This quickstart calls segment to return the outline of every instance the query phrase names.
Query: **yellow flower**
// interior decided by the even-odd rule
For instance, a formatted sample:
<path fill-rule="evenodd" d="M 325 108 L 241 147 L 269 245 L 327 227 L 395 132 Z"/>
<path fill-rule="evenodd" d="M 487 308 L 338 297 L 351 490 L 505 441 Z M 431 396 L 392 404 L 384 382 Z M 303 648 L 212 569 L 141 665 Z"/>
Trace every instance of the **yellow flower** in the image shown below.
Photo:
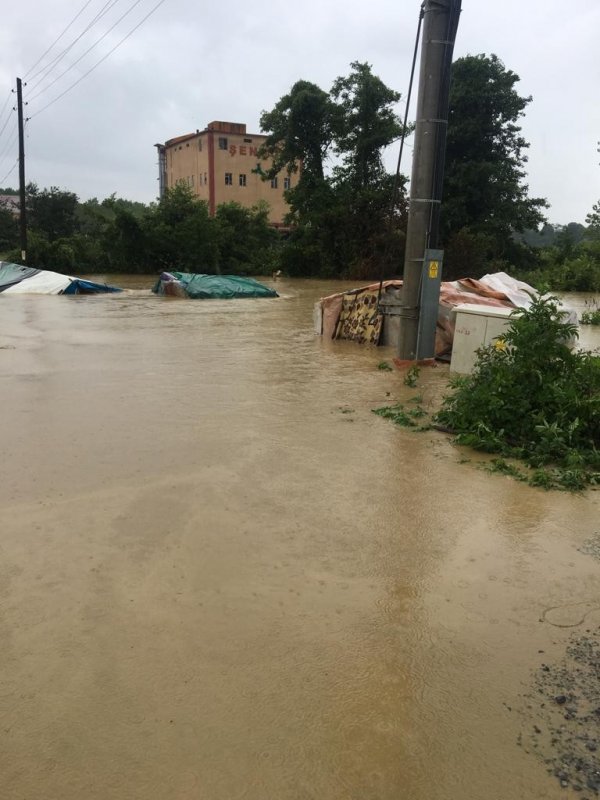
<path fill-rule="evenodd" d="M 497 338 L 494 343 L 494 346 L 497 351 L 505 351 L 506 349 L 506 345 L 505 340 L 501 338 Z"/>

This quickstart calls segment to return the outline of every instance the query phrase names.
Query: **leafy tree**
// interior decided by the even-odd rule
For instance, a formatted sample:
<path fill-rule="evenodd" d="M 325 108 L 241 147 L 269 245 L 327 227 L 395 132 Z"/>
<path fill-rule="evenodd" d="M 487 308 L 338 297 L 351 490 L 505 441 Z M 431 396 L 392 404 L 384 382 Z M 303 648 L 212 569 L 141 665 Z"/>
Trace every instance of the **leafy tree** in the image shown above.
<path fill-rule="evenodd" d="M 401 263 L 404 238 L 399 232 L 405 210 L 403 194 L 390 215 L 392 181 L 383 168 L 382 150 L 401 133 L 401 124 L 392 110 L 400 95 L 386 86 L 366 63 L 352 62 L 350 74 L 335 81 L 329 94 L 308 81 L 298 81 L 270 112 L 263 112 L 260 126 L 270 134 L 260 153 L 273 159 L 273 168 L 264 176 L 268 179 L 282 169 L 292 172 L 302 163 L 299 182 L 286 194 L 291 210 L 287 220 L 295 227 L 281 252 L 282 268 L 291 274 L 305 275 L 369 277 L 380 272 L 382 261 Z M 326 166 L 336 157 L 339 163 L 328 170 Z"/>
<path fill-rule="evenodd" d="M 122 198 L 116 196 L 116 193 L 112 193 L 109 197 L 104 199 L 100 204 L 101 208 L 104 210 L 108 210 L 115 214 L 120 210 L 126 211 L 130 213 L 135 217 L 141 220 L 144 216 L 148 208 L 146 204 L 137 201 L 133 201 Z"/>
<path fill-rule="evenodd" d="M 218 252 L 216 230 L 209 215 L 207 202 L 195 199 L 189 187 L 181 184 L 172 189 L 167 190 L 159 202 L 150 209 L 142 224 L 148 254 L 152 259 L 154 268 L 192 272 L 215 272 L 218 268 Z M 128 213 L 129 222 L 135 219 Z"/>
<path fill-rule="evenodd" d="M 0 253 L 16 246 L 19 240 L 19 235 L 18 218 L 11 211 L 4 207 L 0 207 Z"/>
<path fill-rule="evenodd" d="M 76 194 L 53 187 L 49 189 L 39 190 L 36 184 L 30 183 L 26 188 L 27 208 L 29 223 L 32 228 L 52 242 L 57 239 L 72 236 L 77 230 L 77 224 L 76 209 L 79 202 Z"/>
<path fill-rule="evenodd" d="M 524 183 L 527 145 L 518 123 L 532 97 L 521 97 L 515 87 L 520 80 L 518 75 L 507 69 L 497 56 L 480 54 L 459 59 L 453 64 L 451 84 L 442 216 L 443 237 L 450 250 L 452 241 L 461 231 L 477 238 L 483 235 L 486 242 L 482 255 L 483 260 L 506 259 L 508 245 L 514 232 L 537 227 L 543 220 L 542 209 L 548 206 L 545 199 L 528 197 L 528 186 Z M 465 269 L 465 265 L 446 258 L 447 273 Z"/>
<path fill-rule="evenodd" d="M 400 136 L 402 127 L 392 107 L 400 98 L 400 94 L 387 87 L 373 72 L 369 63 L 352 62 L 352 71 L 348 77 L 339 77 L 334 83 L 330 94 L 339 107 L 338 127 L 335 143 L 336 153 L 341 156 L 343 166 L 336 171 L 340 179 L 349 181 L 352 186 L 360 188 L 379 185 L 385 174 L 382 159 L 382 149 Z"/>
<path fill-rule="evenodd" d="M 138 220 L 132 213 L 125 209 L 119 209 L 114 215 L 114 219 L 105 227 L 101 239 L 102 250 L 105 254 L 106 260 L 112 269 L 135 272 L 143 272 L 147 270 L 149 244 L 143 221 Z"/>
<path fill-rule="evenodd" d="M 600 200 L 592 206 L 592 210 L 586 217 L 586 222 L 589 227 L 588 233 L 589 237 L 597 241 L 600 239 Z M 597 152 L 600 153 L 600 142 L 598 142 Z"/>
<path fill-rule="evenodd" d="M 314 187 L 324 182 L 324 164 L 336 131 L 338 115 L 338 110 L 327 93 L 311 82 L 302 80 L 295 83 L 288 94 L 283 96 L 270 112 L 263 111 L 260 120 L 261 128 L 270 133 L 261 148 L 260 156 L 272 158 L 272 167 L 265 177 L 272 178 L 284 168 L 290 173 L 297 172 L 299 161 L 303 162 L 300 183 L 307 183 Z"/>
<path fill-rule="evenodd" d="M 227 273 L 244 273 L 263 274 L 272 271 L 276 266 L 277 246 L 279 242 L 279 234 L 269 225 L 268 216 L 269 212 L 268 205 L 264 201 L 249 209 L 234 202 L 222 204 L 217 208 L 215 221 L 219 256 L 219 271 Z"/>
<path fill-rule="evenodd" d="M 592 206 L 592 210 L 586 217 L 586 222 L 589 227 L 588 230 L 588 235 L 592 238 L 600 238 L 600 200 Z"/>

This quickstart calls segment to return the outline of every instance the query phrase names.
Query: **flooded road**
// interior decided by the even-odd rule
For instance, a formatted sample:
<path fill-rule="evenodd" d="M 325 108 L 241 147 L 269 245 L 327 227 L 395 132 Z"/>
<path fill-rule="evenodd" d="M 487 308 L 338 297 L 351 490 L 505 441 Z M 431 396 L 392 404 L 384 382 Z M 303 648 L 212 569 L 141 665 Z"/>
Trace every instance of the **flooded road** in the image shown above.
<path fill-rule="evenodd" d="M 561 657 L 571 632 L 600 625 L 600 561 L 579 549 L 600 529 L 600 495 L 547 493 L 477 469 L 474 454 L 454 447 L 443 434 L 400 430 L 370 410 L 421 393 L 426 407 L 446 390 L 447 366 L 420 373 L 418 390 L 404 386 L 401 374 L 376 369 L 391 352 L 324 340 L 312 334 L 312 302 L 344 286 L 339 283 L 280 281 L 281 299 L 189 302 L 142 293 L 94 297 L 0 296 L 0 385 L 3 409 L 0 473 L 0 777 L 0 799 L 35 800 L 524 800 L 567 796 L 541 760 L 517 742 L 531 725 L 524 699 L 542 662 Z M 129 286 L 149 286 L 149 278 L 132 278 Z"/>

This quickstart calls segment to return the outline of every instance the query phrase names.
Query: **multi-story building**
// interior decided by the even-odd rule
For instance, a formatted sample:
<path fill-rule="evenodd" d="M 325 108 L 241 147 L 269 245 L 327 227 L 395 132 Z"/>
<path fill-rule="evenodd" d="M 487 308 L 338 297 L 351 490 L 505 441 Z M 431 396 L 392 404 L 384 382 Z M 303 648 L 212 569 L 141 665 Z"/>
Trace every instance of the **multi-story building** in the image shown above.
<path fill-rule="evenodd" d="M 269 169 L 271 161 L 259 159 L 258 150 L 267 137 L 262 134 L 247 134 L 245 124 L 228 122 L 212 121 L 204 130 L 170 139 L 163 144 L 156 144 L 159 158 L 159 177 L 160 195 L 179 184 L 186 184 L 198 198 L 207 201 L 210 214 L 214 216 L 217 206 L 223 203 L 234 201 L 246 207 L 251 207 L 261 200 L 266 201 L 269 207 L 269 220 L 274 225 L 281 226 L 289 209 L 284 197 L 285 190 L 291 188 L 298 179 L 298 173 L 289 174 L 284 170 L 273 179 L 263 180 L 262 175 Z"/>

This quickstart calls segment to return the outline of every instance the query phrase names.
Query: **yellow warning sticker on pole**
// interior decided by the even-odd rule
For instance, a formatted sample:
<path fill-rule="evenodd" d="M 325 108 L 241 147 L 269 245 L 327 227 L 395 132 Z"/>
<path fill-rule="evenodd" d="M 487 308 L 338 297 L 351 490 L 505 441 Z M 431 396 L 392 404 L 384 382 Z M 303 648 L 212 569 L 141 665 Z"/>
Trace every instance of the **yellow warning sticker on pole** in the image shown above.
<path fill-rule="evenodd" d="M 434 279 L 438 277 L 439 267 L 439 261 L 431 261 L 429 264 L 429 278 Z"/>

